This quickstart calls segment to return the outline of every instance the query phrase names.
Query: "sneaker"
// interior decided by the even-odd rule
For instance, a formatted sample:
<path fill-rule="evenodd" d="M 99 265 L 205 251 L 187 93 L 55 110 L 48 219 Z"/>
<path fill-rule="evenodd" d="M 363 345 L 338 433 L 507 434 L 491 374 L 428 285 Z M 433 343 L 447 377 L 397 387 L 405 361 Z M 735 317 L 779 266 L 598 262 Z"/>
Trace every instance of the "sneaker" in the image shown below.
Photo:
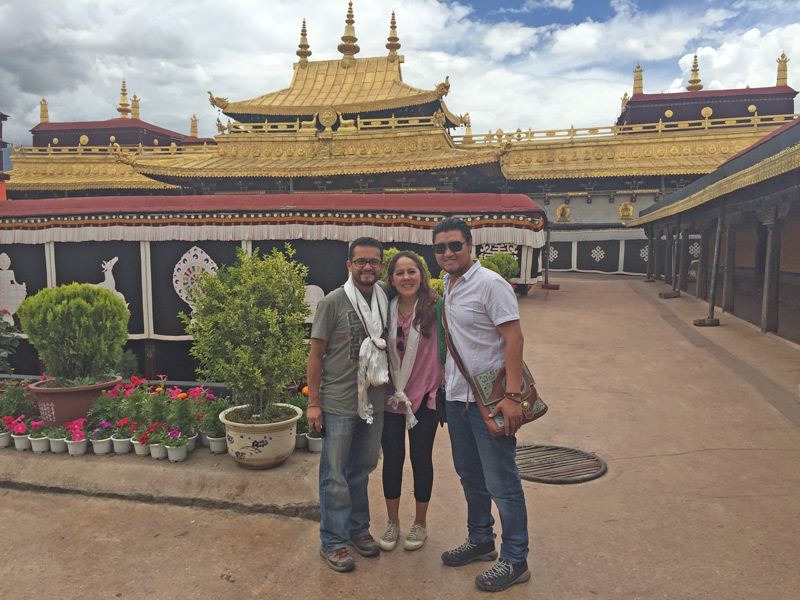
<path fill-rule="evenodd" d="M 520 583 L 527 583 L 530 579 L 531 575 L 526 561 L 516 564 L 512 564 L 506 561 L 501 558 L 493 567 L 476 577 L 476 586 L 481 590 L 493 592 L 498 592 L 506 589 L 512 585 Z"/>
<path fill-rule="evenodd" d="M 328 551 L 320 549 L 320 556 L 324 558 L 331 569 L 338 572 L 344 572 L 352 570 L 355 568 L 355 560 L 350 554 L 346 547 L 343 547 Z"/>
<path fill-rule="evenodd" d="M 352 545 L 359 554 L 366 557 L 370 557 L 377 556 L 380 552 L 380 547 L 378 544 L 370 534 L 365 535 L 355 539 L 351 538 L 348 543 Z"/>
<path fill-rule="evenodd" d="M 485 543 L 477 543 L 468 538 L 462 545 L 455 549 L 443 553 L 441 557 L 444 564 L 453 567 L 465 565 L 476 560 L 489 561 L 495 560 L 498 554 L 495 548 L 495 544 L 493 540 Z"/>
<path fill-rule="evenodd" d="M 398 524 L 395 523 L 389 520 L 385 530 L 379 541 L 381 549 L 385 551 L 392 551 L 395 547 L 400 533 Z"/>
<path fill-rule="evenodd" d="M 405 540 L 404 545 L 405 550 L 415 550 L 422 547 L 427 536 L 426 528 L 419 524 L 415 523 L 411 528 L 408 535 Z"/>

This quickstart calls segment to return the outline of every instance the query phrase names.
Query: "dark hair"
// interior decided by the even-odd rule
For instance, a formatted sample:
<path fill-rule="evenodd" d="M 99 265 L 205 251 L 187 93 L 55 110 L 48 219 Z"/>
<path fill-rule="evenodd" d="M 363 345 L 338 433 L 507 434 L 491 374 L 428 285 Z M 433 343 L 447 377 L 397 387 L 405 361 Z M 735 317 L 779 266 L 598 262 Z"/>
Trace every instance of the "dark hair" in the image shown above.
<path fill-rule="evenodd" d="M 369 246 L 377 248 L 380 252 L 381 256 L 381 260 L 383 260 L 383 247 L 381 243 L 376 239 L 371 237 L 359 237 L 350 244 L 348 252 L 348 260 L 352 261 L 354 255 L 354 251 L 357 246 Z"/>
<path fill-rule="evenodd" d="M 443 232 L 457 230 L 461 232 L 466 242 L 471 243 L 472 238 L 469 226 L 460 218 L 448 217 L 437 223 L 433 230 L 433 241 L 438 234 Z"/>
<path fill-rule="evenodd" d="M 429 338 L 436 325 L 436 302 L 438 298 L 436 291 L 431 288 L 427 271 L 424 266 L 421 258 L 415 253 L 411 251 L 400 251 L 392 257 L 387 268 L 387 294 L 390 299 L 398 295 L 397 290 L 393 282 L 393 277 L 397 261 L 401 258 L 409 258 L 414 262 L 420 273 L 420 287 L 418 291 L 418 303 L 413 325 L 424 337 Z"/>

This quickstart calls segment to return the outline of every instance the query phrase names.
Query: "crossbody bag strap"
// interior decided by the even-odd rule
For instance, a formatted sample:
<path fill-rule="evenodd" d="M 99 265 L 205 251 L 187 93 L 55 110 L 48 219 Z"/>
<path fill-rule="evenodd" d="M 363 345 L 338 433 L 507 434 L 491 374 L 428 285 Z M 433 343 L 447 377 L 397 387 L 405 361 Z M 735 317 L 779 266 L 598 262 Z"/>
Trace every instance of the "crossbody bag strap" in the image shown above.
<path fill-rule="evenodd" d="M 470 381 L 470 377 L 457 350 L 454 345 L 447 322 L 446 313 L 446 308 L 443 304 L 442 309 L 442 320 L 445 336 L 445 342 L 452 356 L 457 367 L 469 384 Z"/>

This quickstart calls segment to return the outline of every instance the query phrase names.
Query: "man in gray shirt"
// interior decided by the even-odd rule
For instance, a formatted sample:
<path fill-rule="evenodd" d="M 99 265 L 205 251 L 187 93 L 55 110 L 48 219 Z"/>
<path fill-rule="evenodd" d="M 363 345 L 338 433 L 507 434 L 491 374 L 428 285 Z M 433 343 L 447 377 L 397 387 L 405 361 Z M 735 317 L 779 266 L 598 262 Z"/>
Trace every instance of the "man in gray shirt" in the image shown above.
<path fill-rule="evenodd" d="M 362 556 L 377 556 L 381 549 L 369 533 L 370 520 L 367 487 L 369 474 L 377 467 L 383 422 L 383 383 L 389 379 L 385 353 L 385 331 L 388 303 L 384 289 L 378 283 L 383 267 L 383 249 L 378 239 L 358 238 L 350 245 L 347 264 L 350 275 L 346 283 L 329 294 L 318 304 L 311 332 L 311 346 L 307 367 L 309 428 L 323 433 L 323 447 L 320 459 L 319 478 L 321 555 L 331 569 L 341 572 L 353 570 L 355 562 L 348 549 L 349 544 Z"/>

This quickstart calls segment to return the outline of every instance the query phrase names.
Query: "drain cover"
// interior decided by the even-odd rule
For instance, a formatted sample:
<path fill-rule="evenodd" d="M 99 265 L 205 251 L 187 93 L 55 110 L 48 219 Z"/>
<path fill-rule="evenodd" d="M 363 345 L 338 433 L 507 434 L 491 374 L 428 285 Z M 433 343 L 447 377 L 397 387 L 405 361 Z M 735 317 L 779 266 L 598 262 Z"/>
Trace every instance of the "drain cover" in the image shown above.
<path fill-rule="evenodd" d="M 608 470 L 605 462 L 593 454 L 574 449 L 553 446 L 531 445 L 521 445 L 517 447 L 516 461 L 521 479 L 537 482 L 555 484 L 563 484 L 578 483 L 591 480 L 601 476 Z"/>

